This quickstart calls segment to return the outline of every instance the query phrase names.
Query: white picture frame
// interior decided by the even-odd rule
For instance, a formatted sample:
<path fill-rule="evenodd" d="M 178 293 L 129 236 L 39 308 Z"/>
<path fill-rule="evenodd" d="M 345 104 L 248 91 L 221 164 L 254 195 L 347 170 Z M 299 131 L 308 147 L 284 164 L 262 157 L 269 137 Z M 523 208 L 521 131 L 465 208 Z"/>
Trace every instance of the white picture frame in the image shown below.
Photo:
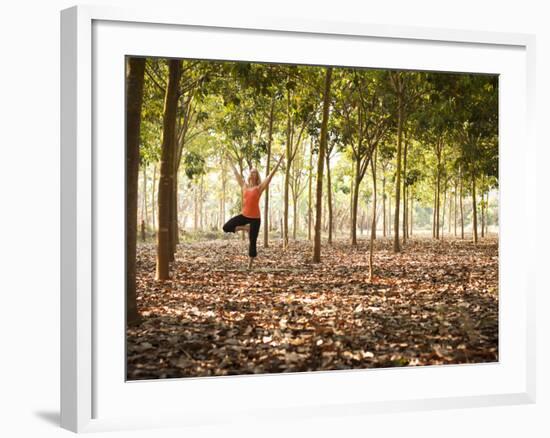
<path fill-rule="evenodd" d="M 269 17 L 244 17 L 239 21 L 217 16 L 193 16 L 181 11 L 155 9 L 135 10 L 106 7 L 78 6 L 61 11 L 61 427 L 77 432 L 207 424 L 286 416 L 290 418 L 398 411 L 531 403 L 535 401 L 535 272 L 521 252 L 535 246 L 535 217 L 516 202 L 532 202 L 536 197 L 534 121 L 534 67 L 535 37 L 530 35 L 334 22 L 325 22 Z M 295 62 L 454 71 L 475 71 L 501 74 L 500 161 L 501 182 L 500 201 L 501 234 L 500 239 L 499 363 L 394 369 L 188 379 L 169 379 L 165 381 L 124 382 L 120 356 L 124 341 L 124 294 L 120 282 L 124 232 L 118 209 L 124 172 L 122 134 L 124 75 L 122 54 Z M 198 47 L 189 53 L 172 41 L 182 35 L 195 38 Z M 377 65 L 348 61 L 367 47 Z M 146 401 L 167 397 L 166 403 L 146 403 L 140 412 L 131 402 L 140 397 Z M 513 236 L 513 229 L 521 223 L 529 224 L 521 239 Z M 522 144 L 524 153 L 512 161 L 512 144 Z M 114 225 L 105 220 L 105 212 L 113 207 Z M 105 285 L 114 284 L 112 297 L 104 295 Z M 289 390 L 295 390 L 292 404 L 285 401 Z M 300 47 L 309 49 L 309 59 L 299 53 Z M 222 38 L 235 44 L 223 48 Z M 266 43 L 270 55 L 260 55 Z M 175 398 L 184 391 L 186 400 Z M 510 184 L 513 169 L 516 184 Z M 365 391 L 349 391 L 363 386 Z"/>

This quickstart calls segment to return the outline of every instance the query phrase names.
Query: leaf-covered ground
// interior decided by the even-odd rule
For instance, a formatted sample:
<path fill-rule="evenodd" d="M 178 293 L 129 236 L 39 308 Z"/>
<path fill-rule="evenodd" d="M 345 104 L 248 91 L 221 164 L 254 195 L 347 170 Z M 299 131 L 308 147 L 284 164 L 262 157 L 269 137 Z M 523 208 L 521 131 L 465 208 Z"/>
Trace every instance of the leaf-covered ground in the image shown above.
<path fill-rule="evenodd" d="M 389 240 L 377 239 L 375 257 L 376 273 L 372 283 L 368 282 L 368 244 L 362 240 L 356 249 L 343 241 L 323 247 L 321 264 L 310 264 L 310 242 L 291 242 L 289 250 L 283 251 L 277 239 L 268 250 L 259 245 L 259 255 L 252 271 L 247 270 L 246 242 L 232 235 L 230 239 L 180 244 L 173 269 L 174 279 L 163 283 L 155 281 L 155 246 L 142 244 L 138 249 L 138 305 L 143 319 L 140 325 L 127 329 L 127 376 L 128 380 L 242 374 L 292 372 L 360 368 L 489 362 L 498 361 L 498 243 L 496 238 L 485 239 L 475 247 L 470 241 L 417 239 L 409 242 L 401 254 L 393 254 Z"/>

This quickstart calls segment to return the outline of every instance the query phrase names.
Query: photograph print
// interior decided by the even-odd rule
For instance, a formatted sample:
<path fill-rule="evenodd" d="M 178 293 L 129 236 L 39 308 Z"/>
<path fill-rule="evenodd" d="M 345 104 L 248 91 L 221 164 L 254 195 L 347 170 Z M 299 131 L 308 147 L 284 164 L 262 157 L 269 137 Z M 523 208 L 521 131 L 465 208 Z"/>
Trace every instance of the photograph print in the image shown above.
<path fill-rule="evenodd" d="M 328 66 L 127 56 L 125 69 L 126 167 L 126 380 L 136 380 L 348 370 L 380 368 L 479 364 L 499 361 L 499 294 L 498 75 Z"/>

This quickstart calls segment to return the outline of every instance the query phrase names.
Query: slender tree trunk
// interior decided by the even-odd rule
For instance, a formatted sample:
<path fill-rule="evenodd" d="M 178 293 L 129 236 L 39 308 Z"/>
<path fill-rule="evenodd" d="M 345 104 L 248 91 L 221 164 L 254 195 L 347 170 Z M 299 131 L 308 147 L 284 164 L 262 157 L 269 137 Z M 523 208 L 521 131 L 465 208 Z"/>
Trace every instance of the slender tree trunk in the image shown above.
<path fill-rule="evenodd" d="M 391 196 L 391 188 L 390 190 L 390 194 L 388 198 L 388 235 L 391 239 L 392 235 L 392 219 Z"/>
<path fill-rule="evenodd" d="M 332 71 L 332 67 L 327 67 L 326 72 L 323 103 L 323 115 L 322 119 L 320 141 L 318 162 L 317 177 L 316 208 L 316 217 L 313 256 L 313 263 L 320 263 L 321 247 L 321 230 L 322 204 L 323 173 L 323 169 L 325 158 L 325 154 L 327 146 L 327 132 L 329 112 L 330 91 Z"/>
<path fill-rule="evenodd" d="M 145 164 L 143 167 L 143 185 L 142 208 L 142 240 L 145 241 L 146 239 L 146 230 L 148 214 L 147 201 L 147 167 Z"/>
<path fill-rule="evenodd" d="M 290 172 L 288 162 L 287 163 L 287 168 L 285 171 L 285 176 L 284 199 L 284 212 L 283 216 L 284 220 L 283 224 L 284 228 L 284 239 L 283 246 L 285 250 L 288 246 L 289 239 L 288 237 L 289 231 L 289 226 L 288 222 L 289 216 L 289 184 Z"/>
<path fill-rule="evenodd" d="M 267 151 L 266 172 L 266 179 L 270 172 L 270 166 L 273 130 L 274 112 L 275 99 L 276 98 L 272 97 L 269 120 L 268 137 Z M 264 225 L 263 223 L 264 231 L 264 246 L 266 249 L 269 245 L 269 186 L 267 186 L 265 190 L 264 201 Z"/>
<path fill-rule="evenodd" d="M 454 197 L 454 233 L 455 239 L 457 236 L 457 194 L 458 188 L 457 186 L 458 182 L 456 178 L 455 178 Z"/>
<path fill-rule="evenodd" d="M 357 246 L 357 219 L 358 203 L 360 187 L 361 180 L 360 169 L 360 162 L 357 158 L 356 162 L 355 173 L 355 182 L 353 192 L 352 202 L 351 217 L 351 246 Z"/>
<path fill-rule="evenodd" d="M 321 226 L 322 231 L 326 233 L 328 230 L 328 222 L 327 215 L 328 207 L 324 208 L 323 207 L 322 218 L 322 228 Z M 328 196 L 325 191 L 324 199 L 325 205 L 325 207 L 328 203 L 327 200 Z"/>
<path fill-rule="evenodd" d="M 374 218 L 372 223 L 376 224 L 373 231 L 371 228 L 371 232 L 374 232 L 373 240 L 376 240 L 377 236 L 377 191 L 376 179 L 377 175 L 377 148 L 375 148 L 371 162 L 371 166 L 373 182 L 373 193 L 374 201 L 373 205 L 372 214 Z"/>
<path fill-rule="evenodd" d="M 435 236 L 436 240 L 440 238 L 440 202 L 441 180 L 441 156 L 439 151 L 437 157 L 437 175 L 436 198 L 436 219 Z"/>
<path fill-rule="evenodd" d="M 410 236 L 413 236 L 413 221 L 414 203 L 414 197 L 412 192 L 412 188 L 411 187 L 410 202 Z"/>
<path fill-rule="evenodd" d="M 449 203 L 448 210 L 448 231 L 449 237 L 451 234 L 451 229 L 452 221 L 451 217 L 452 209 L 452 200 L 451 193 L 449 193 L 448 202 Z"/>
<path fill-rule="evenodd" d="M 369 247 L 369 281 L 371 281 L 373 277 L 373 259 L 374 245 L 374 241 L 376 237 L 376 210 L 377 206 L 376 183 L 376 165 L 377 153 L 376 148 L 374 152 L 374 157 L 371 161 L 371 165 L 373 186 L 373 197 L 372 216 L 371 231 Z"/>
<path fill-rule="evenodd" d="M 283 226 L 284 224 L 283 235 L 283 247 L 285 250 L 288 246 L 288 226 L 289 204 L 289 185 L 290 175 L 292 147 L 291 140 L 292 142 L 291 129 L 290 98 L 290 90 L 287 90 L 287 130 L 286 153 L 286 167 L 285 171 L 284 194 L 284 213 L 283 220 L 284 218 Z"/>
<path fill-rule="evenodd" d="M 227 178 L 226 171 L 225 162 L 223 163 L 221 179 L 222 179 L 222 201 L 221 199 L 222 204 L 221 213 L 221 225 L 225 224 L 226 220 L 225 211 L 226 213 L 226 190 Z"/>
<path fill-rule="evenodd" d="M 139 322 L 140 317 L 137 308 L 136 285 L 137 221 L 138 187 L 140 153 L 139 146 L 140 142 L 141 110 L 143 99 L 143 93 L 145 62 L 145 58 L 129 58 L 127 63 L 126 78 L 126 139 L 127 143 L 126 170 L 127 201 L 126 222 L 126 255 L 127 259 L 126 274 L 126 325 L 133 325 Z"/>
<path fill-rule="evenodd" d="M 397 153 L 396 173 L 395 194 L 396 199 L 395 200 L 394 229 L 394 234 L 393 251 L 397 253 L 401 251 L 399 236 L 399 220 L 401 177 L 401 162 L 402 148 L 403 126 L 403 121 L 404 117 L 403 110 L 403 104 L 402 89 L 398 96 L 398 130 Z"/>
<path fill-rule="evenodd" d="M 408 189 L 404 183 L 403 186 L 403 199 L 402 206 L 403 210 L 402 215 L 402 243 L 405 247 L 408 236 Z"/>
<path fill-rule="evenodd" d="M 173 59 L 169 61 L 169 75 L 164 102 L 163 121 L 163 135 L 162 142 L 161 165 L 158 197 L 159 207 L 159 229 L 157 237 L 157 252 L 156 275 L 156 280 L 165 280 L 169 279 L 170 238 L 170 212 L 171 190 L 173 186 L 173 165 L 176 136 L 176 119 L 178 96 L 178 85 L 181 74 L 182 61 Z"/>
<path fill-rule="evenodd" d="M 352 225 L 353 217 L 353 205 L 355 186 L 355 167 L 353 167 L 352 170 L 352 175 L 350 181 L 350 188 L 349 209 L 349 231 L 350 243 L 353 239 L 353 223 Z"/>
<path fill-rule="evenodd" d="M 144 243 L 146 239 L 145 226 L 145 222 L 147 218 L 147 176 L 146 167 L 144 164 L 143 169 L 143 181 L 141 195 L 141 239 Z"/>
<path fill-rule="evenodd" d="M 460 171 L 460 212 L 461 232 L 461 239 L 464 239 L 464 221 L 463 200 L 463 183 L 462 174 Z"/>
<path fill-rule="evenodd" d="M 200 230 L 203 231 L 204 229 L 205 216 L 204 211 L 204 178 L 202 174 L 201 177 L 200 181 L 199 200 L 199 222 Z"/>
<path fill-rule="evenodd" d="M 485 193 L 481 192 L 481 238 L 483 239 L 485 236 Z"/>
<path fill-rule="evenodd" d="M 326 155 L 327 184 L 327 195 L 328 217 L 328 244 L 332 246 L 333 230 L 333 216 L 332 193 L 332 188 L 330 166 L 330 154 L 329 151 Z"/>
<path fill-rule="evenodd" d="M 313 157 L 313 140 L 310 140 L 310 149 L 309 166 L 308 189 L 308 240 L 312 241 L 311 240 L 312 216 L 312 179 Z"/>
<path fill-rule="evenodd" d="M 298 220 L 297 211 L 297 205 L 298 201 L 297 196 L 293 196 L 293 240 L 296 241 L 297 235 Z"/>
<path fill-rule="evenodd" d="M 408 207 L 407 198 L 407 177 L 406 179 L 407 171 L 407 158 L 408 144 L 408 140 L 404 142 L 403 155 L 403 210 L 402 231 L 403 235 L 402 237 L 403 245 L 407 244 L 406 243 L 408 231 L 408 223 L 407 218 L 408 212 L 407 205 Z"/>
<path fill-rule="evenodd" d="M 441 239 L 443 239 L 444 235 L 445 218 L 446 200 L 446 195 L 447 191 L 445 186 L 443 193 L 443 208 L 441 222 Z"/>
<path fill-rule="evenodd" d="M 386 181 L 385 174 L 382 179 L 382 191 L 383 209 L 382 207 L 383 213 L 383 237 L 387 236 L 386 215 L 386 191 L 385 187 Z"/>
<path fill-rule="evenodd" d="M 434 188 L 433 208 L 432 219 L 432 239 L 436 239 L 436 222 L 437 202 L 437 181 L 436 179 L 436 184 Z"/>
<path fill-rule="evenodd" d="M 478 243 L 477 216 L 476 195 L 476 180 L 475 175 L 476 174 L 472 175 L 472 193 L 473 225 L 473 243 L 476 244 Z"/>
<path fill-rule="evenodd" d="M 156 234 L 156 216 L 157 212 L 155 196 L 156 192 L 157 167 L 156 163 L 153 164 L 153 168 L 152 195 L 151 193 L 152 199 L 151 205 L 152 207 L 152 228 L 154 233 Z"/>

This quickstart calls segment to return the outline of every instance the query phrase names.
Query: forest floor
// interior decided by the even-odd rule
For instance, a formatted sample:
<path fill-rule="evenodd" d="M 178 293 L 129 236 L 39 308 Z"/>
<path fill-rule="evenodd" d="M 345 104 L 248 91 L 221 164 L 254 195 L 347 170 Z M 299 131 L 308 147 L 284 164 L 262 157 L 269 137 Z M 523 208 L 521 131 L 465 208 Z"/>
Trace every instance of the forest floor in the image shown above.
<path fill-rule="evenodd" d="M 179 245 L 171 280 L 163 283 L 155 281 L 155 247 L 151 244 L 138 244 L 138 306 L 143 321 L 127 330 L 127 376 L 128 380 L 226 375 L 490 362 L 498 361 L 498 241 L 496 237 L 485 238 L 475 247 L 472 242 L 451 239 L 438 242 L 425 238 L 410 240 L 401 254 L 393 254 L 390 240 L 378 239 L 375 244 L 375 277 L 368 283 L 368 241 L 360 241 L 358 247 L 352 248 L 346 240 L 322 248 L 322 264 L 311 264 L 311 244 L 307 241 L 292 242 L 287 250 L 283 251 L 279 240 L 274 240 L 270 249 L 259 244 L 258 257 L 252 270 L 247 270 L 247 243 L 236 236 L 228 239 Z"/>

